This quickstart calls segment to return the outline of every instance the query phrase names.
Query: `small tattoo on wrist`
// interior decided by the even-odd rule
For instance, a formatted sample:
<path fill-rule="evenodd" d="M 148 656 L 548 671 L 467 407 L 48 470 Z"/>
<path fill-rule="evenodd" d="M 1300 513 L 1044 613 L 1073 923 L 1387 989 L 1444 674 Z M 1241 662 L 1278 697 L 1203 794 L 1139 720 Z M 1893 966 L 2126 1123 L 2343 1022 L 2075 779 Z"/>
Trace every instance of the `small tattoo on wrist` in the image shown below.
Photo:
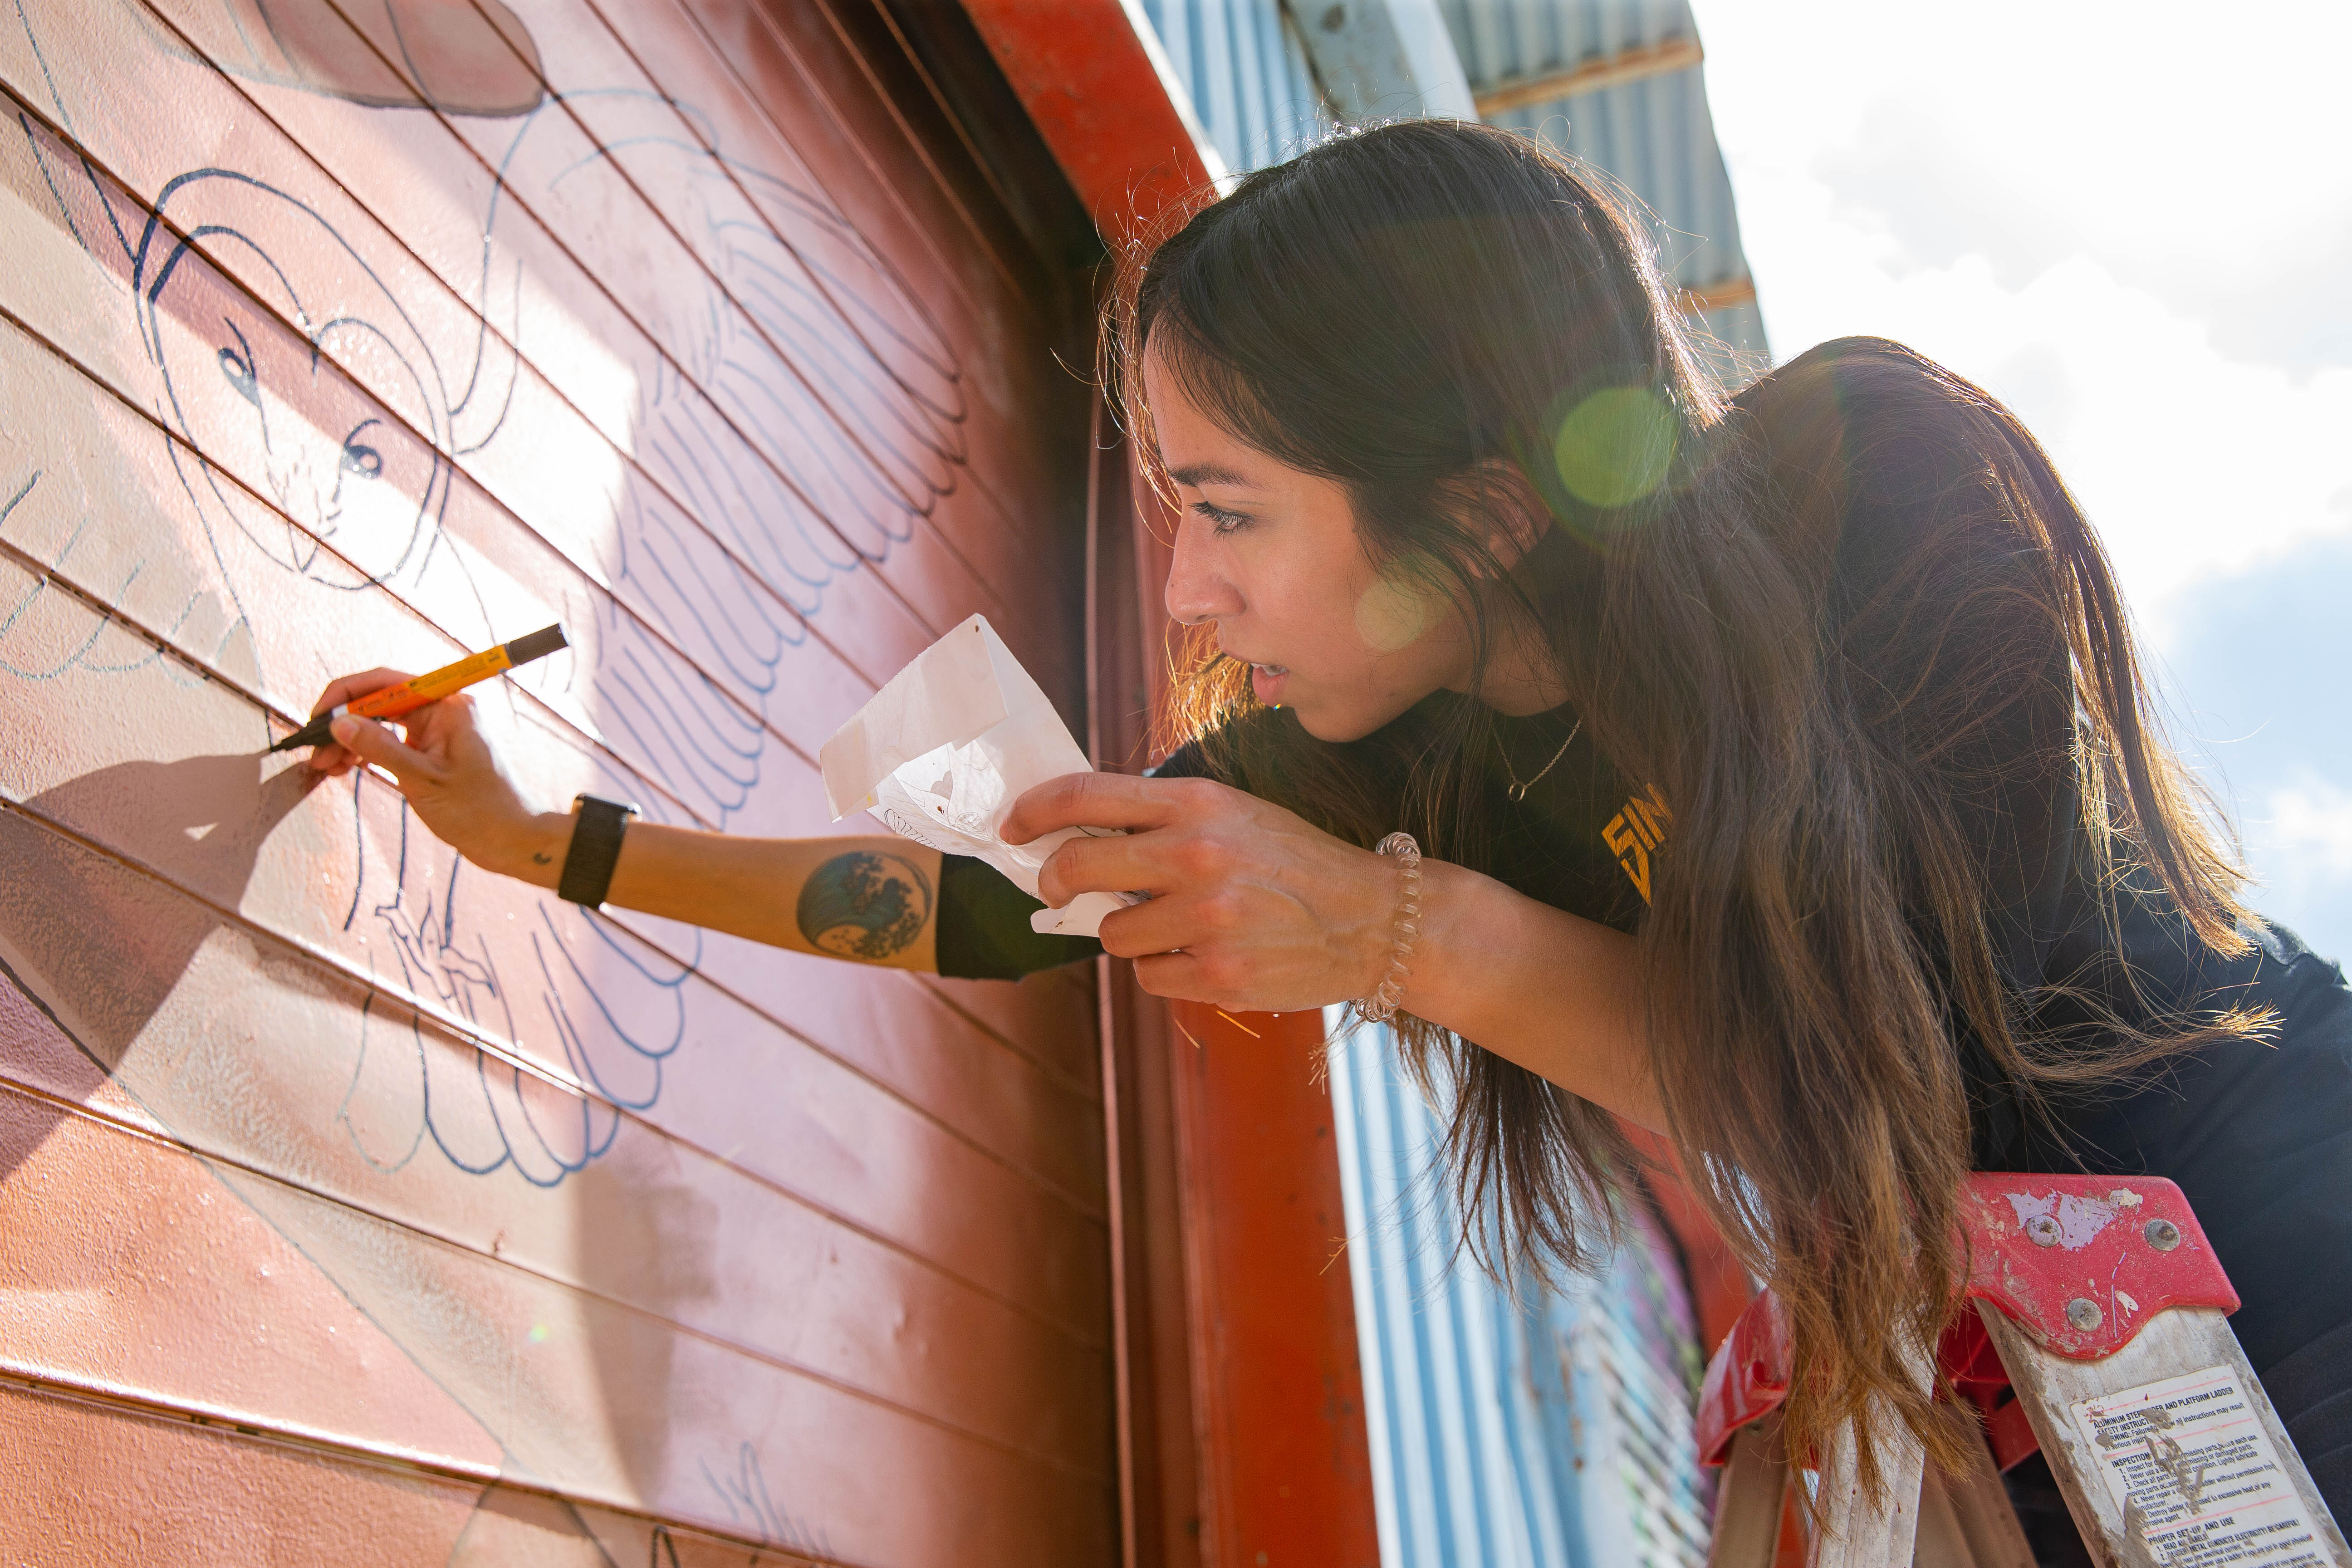
<path fill-rule="evenodd" d="M 543 866 L 552 864 L 552 857 L 543 852 L 533 852 L 531 858 L 534 864 Z"/>

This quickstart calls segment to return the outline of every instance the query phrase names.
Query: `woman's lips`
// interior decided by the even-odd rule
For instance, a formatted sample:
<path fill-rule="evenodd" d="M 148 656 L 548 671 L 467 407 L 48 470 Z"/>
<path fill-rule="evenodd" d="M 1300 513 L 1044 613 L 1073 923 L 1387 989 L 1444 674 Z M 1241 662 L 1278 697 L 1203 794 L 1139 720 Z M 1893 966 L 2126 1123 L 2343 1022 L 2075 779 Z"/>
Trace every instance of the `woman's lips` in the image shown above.
<path fill-rule="evenodd" d="M 1259 701 L 1268 706 L 1278 706 L 1289 675 L 1287 667 L 1254 662 L 1251 666 L 1251 677 L 1254 693 Z"/>

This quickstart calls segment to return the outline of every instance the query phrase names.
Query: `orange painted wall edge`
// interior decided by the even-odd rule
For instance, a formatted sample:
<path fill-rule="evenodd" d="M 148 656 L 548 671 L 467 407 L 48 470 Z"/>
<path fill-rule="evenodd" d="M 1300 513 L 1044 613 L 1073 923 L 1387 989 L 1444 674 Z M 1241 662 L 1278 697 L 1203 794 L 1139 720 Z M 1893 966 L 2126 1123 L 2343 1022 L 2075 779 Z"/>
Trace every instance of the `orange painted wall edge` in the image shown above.
<path fill-rule="evenodd" d="M 1114 247 L 1146 232 L 1164 208 L 1209 184 L 1212 174 L 1181 113 L 1171 100 L 1128 10 L 1117 0 L 966 0 L 966 9 L 1085 206 Z"/>

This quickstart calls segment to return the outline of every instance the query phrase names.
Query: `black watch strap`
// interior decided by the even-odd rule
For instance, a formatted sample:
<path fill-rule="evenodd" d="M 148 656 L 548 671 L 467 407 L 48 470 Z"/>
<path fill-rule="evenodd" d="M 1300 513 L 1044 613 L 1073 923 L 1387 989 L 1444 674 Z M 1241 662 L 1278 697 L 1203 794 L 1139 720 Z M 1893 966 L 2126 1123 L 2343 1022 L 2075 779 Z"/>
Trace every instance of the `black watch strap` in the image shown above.
<path fill-rule="evenodd" d="M 561 899 L 593 908 L 602 905 L 608 891 L 627 822 L 639 814 L 637 806 L 583 794 L 574 798 L 575 824 L 557 889 Z"/>

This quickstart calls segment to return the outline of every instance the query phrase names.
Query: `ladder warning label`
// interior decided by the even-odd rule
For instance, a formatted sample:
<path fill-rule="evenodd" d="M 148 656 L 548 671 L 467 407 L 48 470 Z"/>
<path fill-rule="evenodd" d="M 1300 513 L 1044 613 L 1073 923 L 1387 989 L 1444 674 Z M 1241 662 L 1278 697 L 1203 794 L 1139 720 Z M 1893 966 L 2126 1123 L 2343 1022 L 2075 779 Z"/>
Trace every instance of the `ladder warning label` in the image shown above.
<path fill-rule="evenodd" d="M 2232 1367 L 2217 1366 L 2070 1405 L 2072 1415 L 2124 1520 L 2127 1537 L 2143 1542 L 2160 1568 L 2324 1568 L 2333 1561 L 2277 1458 L 2277 1453 Z"/>

